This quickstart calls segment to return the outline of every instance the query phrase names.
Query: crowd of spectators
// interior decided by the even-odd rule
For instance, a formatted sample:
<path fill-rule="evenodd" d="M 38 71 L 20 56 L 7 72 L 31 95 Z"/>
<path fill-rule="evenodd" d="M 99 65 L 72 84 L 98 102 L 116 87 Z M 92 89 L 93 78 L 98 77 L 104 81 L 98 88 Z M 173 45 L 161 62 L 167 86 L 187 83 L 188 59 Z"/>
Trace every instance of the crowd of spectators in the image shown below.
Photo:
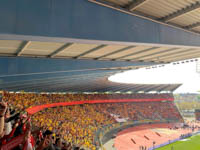
<path fill-rule="evenodd" d="M 57 102 L 68 102 L 77 101 L 96 100 L 100 100 L 119 99 L 165 99 L 174 98 L 172 93 L 154 94 L 137 93 L 131 94 L 49 94 L 29 93 L 11 93 L 5 92 L 4 94 L 4 98 L 9 102 L 10 102 L 19 108 L 23 109 L 28 107 L 33 106 L 39 105 L 52 103 Z"/>
<path fill-rule="evenodd" d="M 0 149 L 3 150 L 84 150 L 79 147 L 63 140 L 62 139 L 61 134 L 56 134 L 50 130 L 46 128 L 42 128 L 42 126 L 38 126 L 38 127 L 34 125 L 34 120 L 32 120 L 32 116 L 29 116 L 26 112 L 22 111 L 19 112 L 11 107 L 8 103 L 3 100 L 1 100 L 0 105 Z"/>
<path fill-rule="evenodd" d="M 114 114 L 119 116 L 122 118 L 128 118 L 127 122 L 128 121 L 138 121 L 147 119 L 152 121 L 159 121 L 164 119 L 167 120 L 173 120 L 180 121 L 180 116 L 176 111 L 172 109 L 173 105 L 171 102 L 164 103 L 160 102 L 152 102 L 148 103 L 142 102 L 137 103 L 124 103 L 102 104 L 88 104 L 72 106 L 51 108 L 45 110 L 35 114 L 32 118 L 35 125 L 45 128 L 59 134 L 63 135 L 63 139 L 73 144 L 73 145 L 77 145 L 81 147 L 86 147 L 90 149 L 95 149 L 94 143 L 95 143 L 94 139 L 96 131 L 100 128 L 106 125 L 113 124 L 117 123 L 117 120 L 110 114 Z M 170 115 L 168 115 L 170 113 L 165 110 L 171 110 Z"/>
<path fill-rule="evenodd" d="M 131 103 L 123 103 L 105 104 L 97 104 L 97 106 L 101 106 L 98 108 L 102 110 L 100 111 L 105 111 L 110 114 L 116 114 L 124 118 L 129 118 L 129 119 L 134 121 L 141 120 L 149 119 L 150 120 L 163 120 L 161 119 L 170 120 L 177 120 L 181 121 L 182 118 L 181 118 L 180 114 L 176 108 L 175 104 L 172 102 L 135 102 Z"/>
<path fill-rule="evenodd" d="M 149 97 L 144 94 L 135 94 L 131 95 L 121 94 L 117 95 L 97 94 L 86 94 L 88 95 L 80 94 L 46 94 L 24 93 L 4 93 L 3 101 L 0 103 L 2 110 L 0 115 L 1 119 L 0 134 L 0 144 L 5 144 L 24 134 L 22 142 L 17 148 L 20 149 L 34 149 L 38 150 L 49 149 L 61 149 L 65 150 L 80 149 L 86 149 L 95 150 L 97 145 L 100 145 L 95 140 L 96 132 L 100 129 L 107 125 L 113 124 L 113 128 L 118 121 L 114 116 L 118 116 L 120 118 L 126 118 L 126 121 L 133 121 L 151 120 L 152 122 L 164 120 L 181 122 L 182 119 L 176 107 L 173 102 L 165 101 L 167 102 L 138 102 L 95 104 L 87 104 L 61 107 L 49 108 L 34 114 L 30 117 L 24 110 L 29 107 L 44 104 L 55 102 L 66 102 L 85 100 L 112 99 L 130 99 L 134 98 L 141 99 L 171 98 L 171 94 L 157 94 L 158 98 L 154 93 Z"/>

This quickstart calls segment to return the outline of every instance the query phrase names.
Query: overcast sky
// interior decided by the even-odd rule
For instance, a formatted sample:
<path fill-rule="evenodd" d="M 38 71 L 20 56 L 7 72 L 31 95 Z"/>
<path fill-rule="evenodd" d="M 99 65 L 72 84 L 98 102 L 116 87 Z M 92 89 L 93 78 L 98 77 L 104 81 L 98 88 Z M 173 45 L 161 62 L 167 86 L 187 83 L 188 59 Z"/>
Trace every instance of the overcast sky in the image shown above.
<path fill-rule="evenodd" d="M 184 63 L 179 62 L 181 63 L 175 65 L 173 64 L 169 64 L 162 67 L 153 68 L 149 69 L 143 68 L 137 70 L 133 70 L 118 74 L 113 76 L 109 78 L 109 80 L 124 83 L 148 84 L 181 84 L 179 83 L 184 84 L 176 90 L 175 93 L 195 93 L 199 91 L 200 91 L 200 73 L 197 73 L 197 63 L 195 60 L 194 62 Z M 199 71 L 200 69 L 200 64 L 199 66 Z"/>

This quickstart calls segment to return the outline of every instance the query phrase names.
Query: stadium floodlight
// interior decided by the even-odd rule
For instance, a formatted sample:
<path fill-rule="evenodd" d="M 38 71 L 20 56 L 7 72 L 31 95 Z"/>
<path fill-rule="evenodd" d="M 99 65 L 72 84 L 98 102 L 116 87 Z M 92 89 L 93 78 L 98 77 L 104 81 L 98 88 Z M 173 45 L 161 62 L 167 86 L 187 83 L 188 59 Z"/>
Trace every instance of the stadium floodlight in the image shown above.
<path fill-rule="evenodd" d="M 161 91 L 160 93 L 162 94 L 163 93 L 168 93 L 168 91 Z"/>
<path fill-rule="evenodd" d="M 82 92 L 85 94 L 91 94 L 91 92 Z"/>
<path fill-rule="evenodd" d="M 125 92 L 128 94 L 132 94 L 134 92 L 130 91 Z"/>
<path fill-rule="evenodd" d="M 156 91 L 150 91 L 148 92 L 147 93 L 153 94 L 158 92 Z"/>

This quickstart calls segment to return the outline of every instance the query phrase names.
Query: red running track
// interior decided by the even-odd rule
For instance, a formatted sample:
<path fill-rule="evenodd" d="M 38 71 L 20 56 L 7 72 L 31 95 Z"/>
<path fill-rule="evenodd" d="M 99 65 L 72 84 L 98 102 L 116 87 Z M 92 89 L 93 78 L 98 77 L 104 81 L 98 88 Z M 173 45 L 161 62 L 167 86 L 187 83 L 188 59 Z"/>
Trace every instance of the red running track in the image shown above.
<path fill-rule="evenodd" d="M 145 146 L 148 148 L 153 147 L 153 142 L 155 142 L 155 145 L 158 145 L 177 138 L 180 137 L 181 134 L 191 133 L 192 131 L 193 130 L 183 129 L 169 129 L 174 126 L 178 126 L 181 124 L 175 124 L 169 123 L 171 124 L 152 124 L 142 125 L 126 129 L 118 133 L 114 141 L 114 147 L 118 150 L 140 150 L 140 146 Z"/>

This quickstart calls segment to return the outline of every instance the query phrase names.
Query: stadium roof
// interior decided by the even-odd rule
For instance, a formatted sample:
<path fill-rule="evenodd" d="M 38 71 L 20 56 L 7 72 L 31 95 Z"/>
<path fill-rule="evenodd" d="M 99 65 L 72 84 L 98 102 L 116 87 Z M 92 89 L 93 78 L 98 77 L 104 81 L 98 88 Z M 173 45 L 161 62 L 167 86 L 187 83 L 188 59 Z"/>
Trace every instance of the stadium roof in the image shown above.
<path fill-rule="evenodd" d="M 41 40 L 41 37 L 35 38 L 24 37 L 23 40 L 12 40 L 15 39 L 20 39 L 19 37 L 15 38 L 15 36 L 9 37 L 8 38 L 3 34 L 0 39 L 13 39 L 11 40 L 0 40 L 0 56 L 16 56 L 39 57 L 61 58 L 84 59 L 104 60 L 121 61 L 140 61 L 147 62 L 166 63 L 200 57 L 200 46 L 190 46 L 185 43 L 182 45 L 172 44 L 167 44 L 132 42 L 120 42 L 97 40 L 91 39 L 93 40 L 71 39 L 64 40 L 58 38 L 51 41 L 50 39 L 46 40 Z M 172 27 L 181 29 L 188 32 L 192 32 L 198 34 L 200 33 L 200 1 L 198 0 L 127 0 L 87 0 L 90 2 L 120 11 L 120 12 L 146 19 L 157 23 Z M 185 35 L 183 35 L 178 38 L 184 39 Z M 25 42 L 24 38 L 28 39 Z M 145 34 L 142 31 L 141 34 Z M 39 38 L 39 41 L 35 40 Z"/>
<path fill-rule="evenodd" d="M 89 0 L 89 1 L 97 3 L 107 7 L 113 8 L 123 12 L 144 17 L 155 21 L 158 22 L 175 26 L 181 28 L 185 30 L 191 31 L 196 33 L 200 33 L 200 16 L 199 18 L 200 10 L 200 1 L 198 0 Z"/>
<path fill-rule="evenodd" d="M 184 46 L 171 46 L 161 45 L 129 43 L 120 42 L 113 42 L 113 44 L 109 44 L 104 41 L 97 41 L 92 43 L 88 40 L 78 40 L 77 42 L 73 42 L 69 40 L 68 42 L 48 42 L 30 41 L 8 40 L 0 40 L 0 56 L 11 56 L 18 57 L 16 56 L 31 57 L 35 57 L 58 58 L 82 59 L 99 60 L 121 61 L 136 62 L 152 62 L 161 64 L 166 63 L 188 59 L 200 57 L 200 47 Z"/>
<path fill-rule="evenodd" d="M 127 62 L 90 60 L 86 60 L 81 59 L 77 60 L 71 59 L 59 59 L 37 58 L 15 57 L 5 57 L 0 59 L 0 68 L 2 68 L 0 72 L 0 90 L 16 91 L 37 92 L 109 92 L 136 92 L 145 91 L 143 92 L 156 91 L 158 92 L 163 91 L 173 91 L 181 85 L 177 84 L 160 84 L 156 85 L 150 84 L 129 84 L 117 83 L 109 81 L 107 78 L 116 73 L 130 69 L 136 69 L 139 65 L 139 67 L 143 67 L 148 64 L 143 62 L 139 62 L 135 63 Z"/>
<path fill-rule="evenodd" d="M 0 72 L 0 89 L 5 89 L 11 91 L 17 91 L 21 90 L 30 91 L 65 91 L 84 92 L 127 91 L 131 91 L 135 92 L 142 91 L 151 91 L 153 87 L 158 91 L 172 91 L 180 85 L 135 85 L 112 83 L 107 80 L 107 77 L 116 73 L 130 69 L 135 69 L 148 66 L 173 62 L 188 59 L 200 57 L 200 38 L 199 34 L 200 30 L 200 21 L 199 17 L 200 3 L 198 0 L 189 0 L 185 1 L 181 0 L 91 0 L 74 1 L 76 0 L 56 1 L 52 2 L 51 0 L 43 1 L 38 0 L 20 1 L 1 1 L 0 10 L 0 18 L 1 22 L 0 27 L 0 56 L 5 56 L 0 58 L 0 67 L 3 68 Z"/>
<path fill-rule="evenodd" d="M 2 90 L 15 91 L 38 92 L 123 92 L 121 93 L 130 92 L 134 93 L 141 92 L 161 92 L 163 91 L 172 92 L 178 88 L 182 84 L 131 84 L 117 83 L 109 81 L 108 78 L 111 75 L 117 72 L 119 72 L 119 70 L 115 71 L 103 70 L 99 71 L 91 71 L 86 73 L 85 71 L 81 72 L 78 74 L 71 75 L 71 73 L 69 74 L 62 73 L 62 75 L 54 74 L 54 76 L 52 77 L 46 77 L 50 75 L 49 74 L 45 74 L 44 76 L 39 75 L 38 77 L 32 76 L 30 80 L 24 80 L 24 76 L 22 80 L 18 80 L 14 79 L 14 81 L 2 83 L 0 83 L 1 87 L 0 89 Z M 13 79 L 11 78 L 9 77 L 9 79 Z"/>

